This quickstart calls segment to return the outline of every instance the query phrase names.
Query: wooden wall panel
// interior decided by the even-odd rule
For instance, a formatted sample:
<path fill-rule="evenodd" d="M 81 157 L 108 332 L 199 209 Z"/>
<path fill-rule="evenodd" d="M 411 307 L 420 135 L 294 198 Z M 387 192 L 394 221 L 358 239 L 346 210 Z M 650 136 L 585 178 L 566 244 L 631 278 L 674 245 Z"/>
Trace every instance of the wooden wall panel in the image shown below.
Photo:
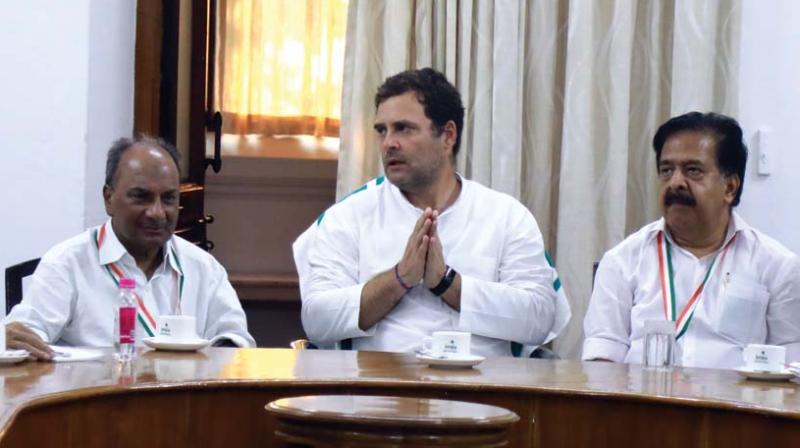
<path fill-rule="evenodd" d="M 134 133 L 146 133 L 155 136 L 159 135 L 159 118 L 161 73 L 162 19 L 162 2 L 158 0 L 139 0 L 137 6 L 135 56 L 134 107 Z"/>

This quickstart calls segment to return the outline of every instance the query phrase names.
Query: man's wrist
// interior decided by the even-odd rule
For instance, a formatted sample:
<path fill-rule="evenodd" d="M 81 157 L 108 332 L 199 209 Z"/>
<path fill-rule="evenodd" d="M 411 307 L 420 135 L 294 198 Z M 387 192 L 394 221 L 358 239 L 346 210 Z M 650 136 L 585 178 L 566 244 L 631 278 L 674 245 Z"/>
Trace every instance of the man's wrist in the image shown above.
<path fill-rule="evenodd" d="M 410 285 L 405 282 L 399 272 L 399 263 L 395 265 L 394 270 L 394 274 L 398 283 L 407 291 L 408 291 L 413 288 L 413 285 Z"/>
<path fill-rule="evenodd" d="M 426 271 L 423 280 L 424 286 L 430 290 L 434 289 L 442 280 L 447 274 L 449 269 L 449 266 L 441 262 L 441 268 L 436 269 L 431 267 L 426 267 Z"/>
<path fill-rule="evenodd" d="M 457 274 L 457 272 L 452 268 L 446 265 L 446 270 L 439 283 L 433 287 L 429 289 L 434 295 L 438 296 L 442 296 L 452 285 Z"/>
<path fill-rule="evenodd" d="M 220 338 L 211 345 L 214 347 L 238 347 L 238 346 L 235 342 L 228 338 Z"/>

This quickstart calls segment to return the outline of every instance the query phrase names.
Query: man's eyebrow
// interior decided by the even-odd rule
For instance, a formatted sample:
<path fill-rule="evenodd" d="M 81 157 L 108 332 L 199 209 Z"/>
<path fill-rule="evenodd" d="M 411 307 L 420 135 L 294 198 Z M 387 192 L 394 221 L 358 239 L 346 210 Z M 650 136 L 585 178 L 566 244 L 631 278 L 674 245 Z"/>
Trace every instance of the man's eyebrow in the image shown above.
<path fill-rule="evenodd" d="M 662 159 L 659 161 L 659 165 L 663 164 L 684 165 L 696 164 L 701 165 L 703 164 L 703 161 L 699 159 L 678 160 L 668 159 Z"/>
<path fill-rule="evenodd" d="M 148 190 L 144 188 L 140 187 L 133 187 L 126 191 L 128 195 L 148 195 L 152 193 Z"/>
<path fill-rule="evenodd" d="M 415 122 L 408 120 L 399 120 L 393 123 L 395 126 L 400 125 L 407 127 L 417 127 L 417 125 Z"/>
<path fill-rule="evenodd" d="M 415 129 L 419 127 L 418 123 L 408 120 L 403 119 L 395 121 L 389 123 L 389 126 L 395 128 L 402 127 Z M 386 129 L 387 125 L 382 122 L 373 124 L 373 129 L 377 131 L 381 131 Z"/>

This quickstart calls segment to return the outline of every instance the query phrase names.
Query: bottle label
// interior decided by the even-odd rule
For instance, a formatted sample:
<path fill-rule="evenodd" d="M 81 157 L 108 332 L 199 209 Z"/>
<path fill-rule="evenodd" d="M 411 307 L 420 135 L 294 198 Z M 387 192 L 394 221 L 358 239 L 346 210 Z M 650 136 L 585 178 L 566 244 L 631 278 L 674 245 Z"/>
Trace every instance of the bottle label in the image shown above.
<path fill-rule="evenodd" d="M 131 344 L 135 342 L 136 307 L 120 307 L 119 312 L 120 344 Z"/>

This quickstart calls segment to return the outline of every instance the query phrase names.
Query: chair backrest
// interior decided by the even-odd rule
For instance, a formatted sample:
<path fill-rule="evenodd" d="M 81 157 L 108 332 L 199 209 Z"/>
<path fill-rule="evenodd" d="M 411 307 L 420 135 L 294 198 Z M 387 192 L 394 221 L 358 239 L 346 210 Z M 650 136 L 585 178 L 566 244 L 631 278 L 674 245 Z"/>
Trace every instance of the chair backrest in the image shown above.
<path fill-rule="evenodd" d="M 6 316 L 14 306 L 21 302 L 23 294 L 23 278 L 33 274 L 41 259 L 37 258 L 5 268 L 5 275 L 6 310 Z"/>

